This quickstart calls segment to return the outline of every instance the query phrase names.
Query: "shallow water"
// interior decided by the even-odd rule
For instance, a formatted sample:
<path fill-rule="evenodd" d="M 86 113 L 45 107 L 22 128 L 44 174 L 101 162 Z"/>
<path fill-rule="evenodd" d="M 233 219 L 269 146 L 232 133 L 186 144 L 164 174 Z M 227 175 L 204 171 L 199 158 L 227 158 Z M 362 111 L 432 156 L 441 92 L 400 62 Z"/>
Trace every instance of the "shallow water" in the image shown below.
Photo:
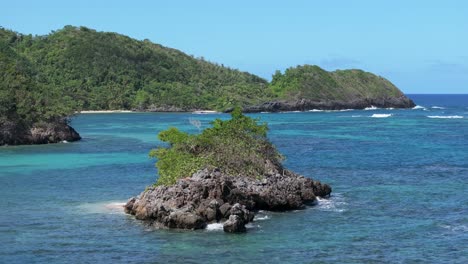
<path fill-rule="evenodd" d="M 160 114 L 154 113 L 90 114 L 75 116 L 72 124 L 84 138 L 79 142 L 39 146 L 0 147 L 0 263 L 88 263 L 141 262 L 148 263 L 233 262 L 307 263 L 311 262 L 368 263 L 384 262 L 401 263 L 468 263 L 468 123 L 468 96 L 411 95 L 419 107 L 410 110 L 376 109 L 357 111 L 313 111 L 302 113 L 254 114 L 270 125 L 269 137 L 287 158 L 285 164 L 289 169 L 333 185 L 333 196 L 329 199 L 320 199 L 317 205 L 304 210 L 284 213 L 260 212 L 246 234 L 237 235 L 225 234 L 216 224 L 203 231 L 152 230 L 121 211 L 119 206 L 130 197 L 139 193 L 156 180 L 154 161 L 148 158 L 148 151 L 159 144 L 156 138 L 157 132 L 170 126 L 176 126 L 191 132 L 199 131 L 189 123 L 189 118 L 199 119 L 205 128 L 215 117 L 227 118 L 227 115 Z M 461 118 L 432 118 L 428 116 L 448 117 L 461 116 Z"/>

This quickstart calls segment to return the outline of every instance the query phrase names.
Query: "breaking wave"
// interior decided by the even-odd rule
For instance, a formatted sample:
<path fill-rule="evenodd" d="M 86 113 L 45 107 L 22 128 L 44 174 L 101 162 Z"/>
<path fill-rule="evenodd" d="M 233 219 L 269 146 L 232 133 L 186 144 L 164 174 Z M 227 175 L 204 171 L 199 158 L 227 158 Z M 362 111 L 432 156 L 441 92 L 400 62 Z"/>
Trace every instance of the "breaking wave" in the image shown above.
<path fill-rule="evenodd" d="M 346 211 L 347 202 L 346 202 L 344 197 L 341 194 L 337 193 L 328 198 L 323 198 L 317 197 L 317 203 L 316 207 L 318 210 L 327 211 L 338 212 L 342 212 Z"/>
<path fill-rule="evenodd" d="M 451 116 L 427 116 L 428 118 L 439 119 L 460 119 L 464 118 L 463 116 L 455 115 Z"/>
<path fill-rule="evenodd" d="M 370 117 L 375 118 L 385 118 L 390 117 L 393 115 L 391 114 L 374 114 Z"/>
<path fill-rule="evenodd" d="M 206 230 L 209 231 L 216 231 L 223 230 L 223 223 L 211 223 L 206 226 Z"/>
<path fill-rule="evenodd" d="M 427 109 L 423 106 L 417 105 L 411 109 L 416 109 L 414 110 L 419 109 Z"/>
<path fill-rule="evenodd" d="M 366 110 L 375 110 L 380 109 L 374 106 L 370 106 L 372 107 L 367 107 L 363 109 Z"/>

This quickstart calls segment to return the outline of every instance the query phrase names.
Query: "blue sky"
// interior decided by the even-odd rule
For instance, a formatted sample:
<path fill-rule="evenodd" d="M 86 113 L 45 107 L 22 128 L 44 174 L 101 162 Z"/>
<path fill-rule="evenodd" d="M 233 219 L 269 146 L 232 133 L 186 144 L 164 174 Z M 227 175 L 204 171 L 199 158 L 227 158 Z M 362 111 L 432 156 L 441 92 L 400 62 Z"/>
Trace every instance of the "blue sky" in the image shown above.
<path fill-rule="evenodd" d="M 352 68 L 360 68 L 386 77 L 407 93 L 468 93 L 468 1 L 399 1 L 344 0 L 298 1 L 241 1 L 180 1 L 176 0 L 166 1 L 87 1 L 26 1 L 16 0 L 1 3 L 0 26 L 23 33 L 47 34 L 66 25 L 85 26 L 102 31 L 118 32 L 139 39 L 147 39 L 211 61 L 254 73 L 269 79 L 276 69 L 284 70 L 288 67 L 305 64 L 316 64 L 328 70 Z"/>

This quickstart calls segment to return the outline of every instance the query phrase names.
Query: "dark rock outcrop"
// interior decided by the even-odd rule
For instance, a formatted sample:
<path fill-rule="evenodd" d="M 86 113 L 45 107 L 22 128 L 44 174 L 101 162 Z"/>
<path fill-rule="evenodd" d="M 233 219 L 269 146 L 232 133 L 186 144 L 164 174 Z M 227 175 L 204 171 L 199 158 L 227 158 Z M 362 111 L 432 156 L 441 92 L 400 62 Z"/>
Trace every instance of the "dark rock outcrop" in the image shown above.
<path fill-rule="evenodd" d="M 249 113 L 256 112 L 270 112 L 293 111 L 306 111 L 315 109 L 320 110 L 332 110 L 355 109 L 364 109 L 368 107 L 389 108 L 411 108 L 416 106 L 412 100 L 405 96 L 395 97 L 375 99 L 358 99 L 346 101 L 335 101 L 331 100 L 325 101 L 316 101 L 305 99 L 293 101 L 282 100 L 266 102 L 262 104 L 254 106 L 248 106 L 243 109 L 243 112 Z"/>
<path fill-rule="evenodd" d="M 226 175 L 217 170 L 209 170 L 205 169 L 194 174 L 189 178 L 180 179 L 173 186 L 164 186 L 150 187 L 138 196 L 130 199 L 125 206 L 125 212 L 134 215 L 137 219 L 145 221 L 151 225 L 157 227 L 191 229 L 204 229 L 208 223 L 224 222 L 224 231 L 235 233 L 246 231 L 245 225 L 253 220 L 255 211 L 262 210 L 280 211 L 298 209 L 303 209 L 306 205 L 316 201 L 316 196 L 328 196 L 331 192 L 330 186 L 296 174 L 287 170 L 281 171 L 273 170 L 268 175 L 264 175 L 262 179 L 256 179 L 248 177 Z"/>
<path fill-rule="evenodd" d="M 55 143 L 65 141 L 71 142 L 72 141 L 76 141 L 81 139 L 80 135 L 64 121 L 51 122 L 45 123 L 44 122 L 35 124 L 30 128 L 12 121 L 4 121 L 0 123 L 0 145 L 11 145 L 34 144 L 42 144 Z"/>

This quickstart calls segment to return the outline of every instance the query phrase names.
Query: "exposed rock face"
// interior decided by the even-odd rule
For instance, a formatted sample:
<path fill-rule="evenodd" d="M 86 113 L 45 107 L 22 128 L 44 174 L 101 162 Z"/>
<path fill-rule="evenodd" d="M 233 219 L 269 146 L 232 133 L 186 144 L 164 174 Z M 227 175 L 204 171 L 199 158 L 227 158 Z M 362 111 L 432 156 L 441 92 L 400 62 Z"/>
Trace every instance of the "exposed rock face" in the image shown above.
<path fill-rule="evenodd" d="M 44 144 L 60 142 L 65 140 L 69 142 L 79 140 L 81 139 L 80 135 L 64 121 L 62 121 L 51 123 L 40 123 L 28 128 L 14 122 L 9 121 L 0 122 L 0 145 L 10 145 L 33 144 Z"/>
<path fill-rule="evenodd" d="M 254 219 L 254 211 L 263 210 L 281 211 L 305 208 L 306 204 L 312 203 L 316 200 L 316 196 L 326 197 L 332 192 L 330 186 L 296 174 L 284 169 L 284 172 L 274 171 L 260 179 L 239 176 L 235 177 L 223 174 L 217 169 L 210 171 L 206 169 L 193 174 L 190 178 L 180 179 L 175 185 L 151 187 L 136 197 L 130 199 L 125 206 L 125 212 L 134 215 L 137 219 L 146 221 L 150 224 L 157 227 L 192 229 L 204 229 L 208 223 L 224 221 L 224 231 L 234 233 L 246 231 L 245 225 Z"/>
<path fill-rule="evenodd" d="M 359 99 L 347 101 L 314 101 L 306 99 L 291 101 L 272 101 L 264 103 L 260 105 L 244 107 L 243 111 L 248 113 L 251 112 L 269 112 L 292 111 L 305 111 L 314 109 L 325 110 L 361 109 L 373 106 L 380 108 L 411 108 L 416 106 L 412 100 L 405 96 L 395 97 L 375 99 Z"/>

